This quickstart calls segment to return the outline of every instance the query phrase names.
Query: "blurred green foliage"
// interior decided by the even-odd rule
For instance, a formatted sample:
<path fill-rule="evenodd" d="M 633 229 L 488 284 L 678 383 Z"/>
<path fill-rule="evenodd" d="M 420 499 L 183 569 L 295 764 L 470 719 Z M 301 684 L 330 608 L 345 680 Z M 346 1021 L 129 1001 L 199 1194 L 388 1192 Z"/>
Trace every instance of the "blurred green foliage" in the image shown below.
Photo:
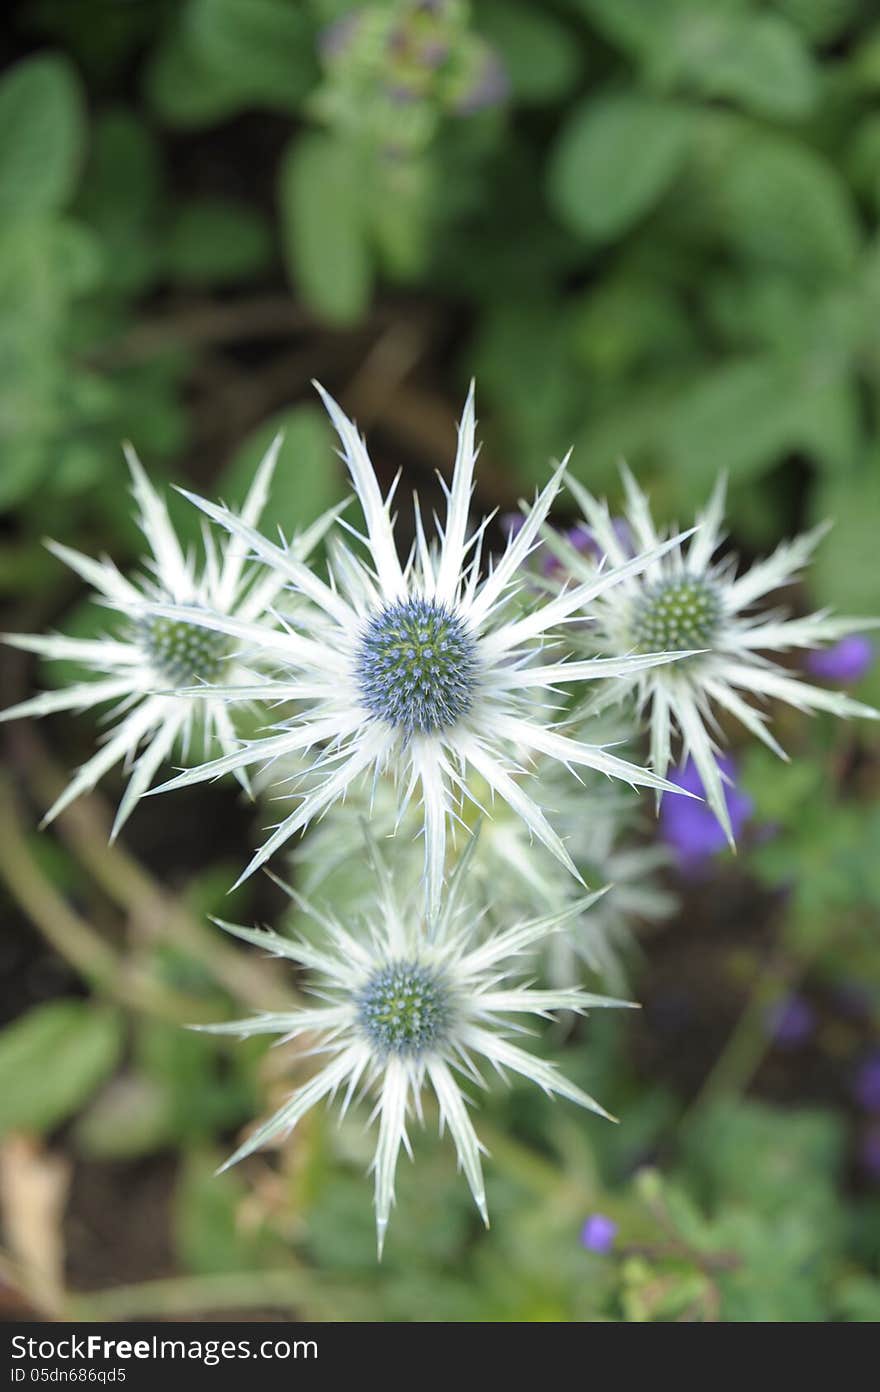
<path fill-rule="evenodd" d="M 574 468 L 594 484 L 612 484 L 618 454 L 655 473 L 663 503 L 683 512 L 722 467 L 731 470 L 736 531 L 748 544 L 763 545 L 791 522 L 793 478 L 811 477 L 807 511 L 838 516 L 840 535 L 820 573 L 820 598 L 851 605 L 872 600 L 864 566 L 836 564 L 837 551 L 874 534 L 880 519 L 877 449 L 880 127 L 871 107 L 880 82 L 880 15 L 841 0 L 755 4 L 740 0 L 595 0 L 347 3 L 342 0 L 202 0 L 103 6 L 100 25 L 89 7 L 35 0 L 19 7 L 22 38 L 51 45 L 9 67 L 0 88 L 0 206 L 4 211 L 0 269 L 2 501 L 27 513 L 38 488 L 92 522 L 120 435 L 129 433 L 152 461 L 171 461 L 193 436 L 184 402 L 193 363 L 184 336 L 133 358 L 119 350 L 144 298 L 274 285 L 285 267 L 294 293 L 330 331 L 368 322 L 379 297 L 397 289 L 459 304 L 471 328 L 461 344 L 460 373 L 475 371 L 495 419 L 496 445 L 523 484 L 542 477 L 548 458 L 575 442 Z M 174 163 L 181 142 L 229 135 L 232 168 L 241 120 L 277 122 L 264 168 L 237 168 L 222 187 L 192 193 Z"/>
<path fill-rule="evenodd" d="M 734 539 L 747 550 L 770 544 L 802 522 L 836 518 L 813 575 L 817 602 L 877 611 L 880 520 L 880 9 L 851 0 L 437 0 L 175 0 L 25 0 L 13 8 L 14 59 L 0 78 L 0 509 L 0 590 L 18 606 L 67 604 L 41 536 L 134 557 L 119 441 L 130 437 L 158 477 L 208 473 L 215 493 L 240 499 L 257 455 L 280 428 L 286 437 L 268 524 L 291 533 L 343 494 L 325 421 L 301 391 L 307 377 L 369 348 L 390 316 L 443 314 L 426 375 L 452 397 L 476 373 L 490 452 L 510 497 L 544 479 L 549 459 L 574 443 L 573 469 L 594 488 L 616 489 L 615 461 L 623 452 L 651 483 L 659 512 L 689 518 L 721 468 L 730 470 Z M 444 1144 L 419 1136 L 419 1172 L 403 1171 L 397 1221 L 379 1272 L 364 1172 L 370 1156 L 356 1122 L 337 1131 L 314 1118 L 276 1176 L 210 1178 L 229 1138 L 280 1086 L 262 1048 L 217 1045 L 161 1019 L 129 1019 L 96 994 L 32 1007 L 0 1035 L 0 1123 L 48 1134 L 74 1118 L 69 1144 L 86 1161 L 180 1154 L 173 1218 L 178 1265 L 195 1276 L 239 1273 L 239 1308 L 262 1308 L 261 1273 L 274 1273 L 301 1314 L 352 1319 L 877 1320 L 880 1316 L 880 1199 L 847 1186 L 848 1111 L 804 1097 L 797 1109 L 719 1098 L 686 1112 L 672 1080 L 638 1074 L 614 1025 L 603 1022 L 564 1044 L 571 1072 L 612 1099 L 625 1128 L 585 1127 L 518 1089 L 490 1103 L 492 1236 L 482 1239 Z M 754 750 L 744 764 L 760 827 L 776 829 L 748 854 L 749 873 L 786 900 L 784 951 L 799 967 L 858 982 L 873 998 L 873 1023 L 843 1048 L 844 1069 L 877 1035 L 879 897 L 876 768 L 854 792 L 842 769 L 847 739 L 822 727 L 812 743 L 794 716 L 795 762 L 787 769 Z M 235 1007 L 203 966 L 169 945 L 144 950 L 161 977 L 215 1010 Z M 306 365 L 295 392 L 264 389 L 273 367 L 269 346 L 295 340 Z M 609 1213 L 620 1227 L 612 1256 L 584 1251 L 577 1234 L 591 1211 Z M 82 878 L 63 855 L 39 851 L 49 873 L 68 894 L 82 895 Z M 217 908 L 216 866 L 189 886 L 191 903 Z M 211 417 L 248 395 L 229 438 L 218 439 Z"/>

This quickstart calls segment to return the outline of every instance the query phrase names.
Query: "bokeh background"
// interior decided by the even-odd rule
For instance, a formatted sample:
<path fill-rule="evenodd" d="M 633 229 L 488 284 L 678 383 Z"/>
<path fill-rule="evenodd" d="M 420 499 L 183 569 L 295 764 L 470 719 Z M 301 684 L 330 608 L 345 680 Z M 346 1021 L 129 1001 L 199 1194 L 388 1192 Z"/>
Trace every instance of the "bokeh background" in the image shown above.
<path fill-rule="evenodd" d="M 379 473 L 431 497 L 435 469 L 448 469 L 466 380 L 475 373 L 483 440 L 478 506 L 510 510 L 571 443 L 576 476 L 617 499 L 616 459 L 624 454 L 650 488 L 658 517 L 688 523 L 722 467 L 731 471 L 730 542 L 747 560 L 791 532 L 830 516 L 837 522 L 794 605 L 880 610 L 880 6 L 872 0 L 376 0 L 25 0 L 5 10 L 0 106 L 0 586 L 7 630 L 94 624 L 78 583 L 41 546 L 44 535 L 133 564 L 139 555 L 120 443 L 132 439 L 154 478 L 237 499 L 272 432 L 287 432 L 268 526 L 300 527 L 344 494 L 343 478 L 308 380 L 318 376 L 367 429 Z M 258 817 L 227 787 L 206 787 L 143 803 L 116 846 L 106 845 L 114 779 L 40 835 L 37 820 L 96 735 L 89 718 L 4 727 L 0 815 L 0 1130 L 0 1310 L 12 1318 L 263 1317 L 362 1320 L 878 1320 L 880 1313 L 880 745 L 875 730 L 779 711 L 778 732 L 794 760 L 785 766 L 732 732 L 742 846 L 734 859 L 709 836 L 671 830 L 662 888 L 679 906 L 660 923 L 638 924 L 626 971 L 643 1011 L 558 1029 L 547 1046 L 624 1120 L 614 1129 L 518 1086 L 494 1091 L 484 1113 L 493 1231 L 481 1232 L 447 1143 L 418 1134 L 418 1167 L 402 1166 L 398 1207 L 383 1266 L 376 1270 L 364 1135 L 319 1113 L 281 1150 L 213 1179 L 236 1134 L 290 1084 L 285 1053 L 191 1035 L 180 1023 L 283 1000 L 290 985 L 273 965 L 222 940 L 205 915 L 277 921 L 283 904 L 268 879 L 225 894 L 258 834 Z M 864 645 L 827 667 L 823 678 L 880 700 L 879 672 Z M 4 706 L 60 675 L 6 650 L 2 667 Z"/>

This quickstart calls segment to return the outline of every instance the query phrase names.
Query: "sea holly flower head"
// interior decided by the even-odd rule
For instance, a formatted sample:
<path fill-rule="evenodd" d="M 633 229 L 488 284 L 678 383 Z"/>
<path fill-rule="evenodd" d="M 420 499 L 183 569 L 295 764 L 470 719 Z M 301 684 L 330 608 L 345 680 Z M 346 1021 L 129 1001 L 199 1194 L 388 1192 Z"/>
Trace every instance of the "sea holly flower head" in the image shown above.
<path fill-rule="evenodd" d="M 376 1222 L 380 1257 L 394 1197 L 396 1168 L 401 1148 L 412 1154 L 408 1133 L 408 1118 L 422 1120 L 425 1095 L 434 1093 L 441 1130 L 448 1130 L 477 1208 L 489 1225 L 480 1154 L 484 1151 L 468 1112 L 473 1098 L 463 1088 L 486 1088 L 480 1060 L 503 1078 L 512 1073 L 603 1117 L 609 1116 L 595 1100 L 566 1079 L 553 1064 L 528 1051 L 509 1036 L 523 1033 L 523 1018 L 548 1019 L 556 1012 L 629 1004 L 576 989 L 544 991 L 522 982 L 522 960 L 580 909 L 576 903 L 568 911 L 520 921 L 485 940 L 476 931 L 478 914 L 466 896 L 467 867 L 476 842 L 472 841 L 451 876 L 440 913 L 427 922 L 420 892 L 408 901 L 399 894 L 386 863 L 370 840 L 366 846 L 375 883 L 364 919 L 338 917 L 327 907 L 316 908 L 284 885 L 316 930 L 307 938 L 291 939 L 270 931 L 220 923 L 229 932 L 305 969 L 314 1005 L 201 1028 L 242 1037 L 270 1033 L 288 1041 L 309 1035 L 311 1056 L 325 1057 L 324 1065 L 236 1150 L 226 1165 L 234 1164 L 276 1138 L 287 1136 L 314 1104 L 341 1093 L 343 1115 L 360 1091 L 375 1103 L 369 1120 L 379 1122 L 373 1167 Z"/>
<path fill-rule="evenodd" d="M 678 733 L 704 787 L 707 800 L 731 845 L 735 837 L 717 745 L 717 715 L 732 716 L 782 758 L 786 757 L 768 727 L 768 713 L 754 703 L 776 698 L 802 710 L 826 710 L 841 716 L 856 715 L 876 719 L 880 713 L 844 694 L 812 686 L 773 661 L 770 655 L 798 648 L 812 649 L 879 622 L 817 613 L 800 618 L 781 617 L 779 611 L 755 611 L 754 605 L 797 578 L 826 529 L 822 527 L 778 547 L 772 555 L 737 575 L 734 558 L 715 556 L 723 539 L 725 483 L 721 477 L 689 540 L 681 539 L 661 555 L 654 553 L 662 537 L 652 518 L 647 498 L 624 466 L 628 526 L 635 546 L 653 554 L 650 562 L 595 599 L 585 631 L 590 649 L 620 655 L 659 650 L 681 653 L 681 662 L 628 673 L 621 678 L 650 724 L 652 768 L 665 776 L 672 758 L 672 735 Z M 607 507 L 573 479 L 568 484 L 583 509 L 584 519 L 612 568 L 621 566 L 629 555 Z M 589 559 L 545 528 L 545 542 L 555 550 L 569 575 L 584 583 L 595 570 Z"/>
<path fill-rule="evenodd" d="M 569 875 L 561 874 L 555 857 L 543 846 L 531 844 L 527 826 L 508 804 L 497 802 L 492 817 L 477 817 L 479 832 L 471 861 L 470 884 L 473 901 L 486 908 L 483 930 L 490 933 L 521 913 L 566 913 L 577 900 L 582 909 L 561 931 L 550 934 L 538 952 L 542 976 L 556 986 L 577 985 L 587 972 L 598 975 L 605 988 L 617 993 L 626 989 L 626 960 L 634 951 L 633 931 L 637 924 L 663 921 L 675 909 L 676 899 L 660 881 L 657 873 L 672 862 L 667 846 L 639 839 L 636 826 L 638 801 L 611 783 L 587 790 L 552 761 L 537 760 L 530 785 L 538 801 L 554 808 L 556 826 L 590 894 L 584 897 L 582 887 Z M 396 791 L 388 777 L 354 791 L 344 803 L 336 805 L 296 848 L 292 861 L 297 881 L 306 895 L 331 898 L 337 910 L 356 910 L 368 903 L 372 882 L 361 854 L 362 822 L 367 819 L 380 841 L 397 883 L 415 888 L 419 881 L 423 863 L 418 811 L 413 806 L 400 818 Z M 472 786 L 474 810 L 489 798 L 487 788 Z"/>
<path fill-rule="evenodd" d="M 229 634 L 191 624 L 181 614 L 198 610 L 230 616 L 267 636 L 279 626 L 271 608 L 284 584 L 283 577 L 247 565 L 246 547 L 233 535 L 218 544 L 206 529 L 200 566 L 184 550 L 171 523 L 165 503 L 153 487 L 130 445 L 125 448 L 140 527 L 149 549 L 143 576 L 126 578 L 109 558 L 97 560 L 52 541 L 48 549 L 92 586 L 96 600 L 119 616 L 112 634 L 93 639 L 48 635 L 7 634 L 5 642 L 48 659 L 73 661 L 91 673 L 88 679 L 29 699 L 0 713 L 0 720 L 111 705 L 114 721 L 100 749 L 81 767 L 44 819 L 48 822 L 116 765 L 124 762 L 133 768 L 113 826 L 114 837 L 175 747 L 186 761 L 195 729 L 203 731 L 206 751 L 232 752 L 238 747 L 228 701 L 211 695 L 212 684 L 255 681 L 255 674 Z M 281 439 L 276 440 L 263 458 L 239 515 L 245 525 L 256 524 L 265 505 Z M 305 558 L 329 526 L 330 513 L 286 549 L 291 556 Z M 171 688 L 202 687 L 200 700 L 171 692 Z M 167 607 L 161 616 L 147 609 L 159 601 Z M 241 783 L 248 788 L 246 771 L 236 770 Z"/>
<path fill-rule="evenodd" d="M 468 525 L 476 458 L 473 386 L 466 401 L 444 522 L 431 545 L 415 500 L 415 544 L 405 562 L 397 555 L 391 493 L 383 499 L 363 439 L 333 399 L 318 387 L 337 432 L 366 524 L 365 536 L 348 529 L 353 545 L 333 537 L 327 580 L 263 537 L 245 518 L 190 494 L 193 502 L 266 564 L 293 604 L 285 632 L 267 635 L 264 626 L 195 605 L 181 611 L 157 604 L 151 612 L 229 634 L 274 668 L 275 679 L 250 688 L 222 682 L 210 688 L 210 700 L 257 698 L 270 703 L 296 703 L 295 713 L 270 734 L 170 781 L 165 787 L 182 786 L 233 770 L 296 759 L 306 751 L 322 776 L 303 792 L 298 805 L 277 825 L 244 874 L 248 874 L 356 786 L 388 771 L 399 787 L 398 816 L 418 793 L 422 809 L 426 890 L 429 906 L 436 909 L 445 872 L 449 825 L 471 797 L 472 779 L 481 779 L 489 798 L 508 803 L 536 840 L 577 877 L 571 857 L 538 801 L 520 780 L 525 764 L 538 757 L 658 789 L 671 787 L 655 774 L 558 729 L 553 710 L 562 686 L 617 679 L 678 658 L 680 654 L 627 653 L 605 660 L 569 661 L 557 635 L 570 617 L 677 543 L 671 539 L 552 597 L 537 589 L 523 601 L 521 575 L 562 484 L 565 464 L 558 467 L 493 565 L 482 566 L 482 545 L 488 518 L 472 529 Z"/>

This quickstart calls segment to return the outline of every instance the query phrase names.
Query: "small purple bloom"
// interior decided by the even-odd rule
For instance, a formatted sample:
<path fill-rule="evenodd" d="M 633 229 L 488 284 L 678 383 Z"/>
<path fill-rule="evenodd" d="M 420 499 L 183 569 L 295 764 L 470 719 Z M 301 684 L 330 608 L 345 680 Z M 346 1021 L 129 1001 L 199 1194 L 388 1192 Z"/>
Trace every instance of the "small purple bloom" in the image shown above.
<path fill-rule="evenodd" d="M 880 1050 L 875 1050 L 861 1064 L 856 1075 L 854 1085 L 854 1094 L 860 1106 L 869 1112 L 880 1113 Z"/>
<path fill-rule="evenodd" d="M 676 852 L 680 867 L 686 874 L 698 871 L 709 858 L 726 847 L 727 841 L 724 831 L 708 804 L 667 793 L 661 803 L 660 826 L 662 839 Z M 734 836 L 738 837 L 753 811 L 753 800 L 737 788 L 735 779 L 736 769 L 734 762 L 729 756 L 718 761 L 722 775 L 726 777 L 725 800 Z M 669 773 L 669 780 L 683 789 L 702 797 L 706 793 L 694 761 L 689 757 L 685 764 Z"/>
<path fill-rule="evenodd" d="M 806 660 L 806 668 L 812 676 L 844 685 L 855 684 L 865 675 L 872 665 L 875 656 L 873 645 L 866 637 L 859 635 L 850 635 L 829 648 L 811 652 Z"/>
<path fill-rule="evenodd" d="M 583 1246 L 593 1252 L 604 1255 L 612 1249 L 618 1228 L 618 1224 L 604 1214 L 594 1213 L 587 1218 L 581 1233 L 581 1241 Z"/>
<path fill-rule="evenodd" d="M 766 1024 L 768 1034 L 780 1046 L 791 1048 L 799 1047 L 808 1041 L 815 1029 L 815 1014 L 809 1002 L 799 995 L 792 994 L 775 1003 L 768 1012 Z"/>

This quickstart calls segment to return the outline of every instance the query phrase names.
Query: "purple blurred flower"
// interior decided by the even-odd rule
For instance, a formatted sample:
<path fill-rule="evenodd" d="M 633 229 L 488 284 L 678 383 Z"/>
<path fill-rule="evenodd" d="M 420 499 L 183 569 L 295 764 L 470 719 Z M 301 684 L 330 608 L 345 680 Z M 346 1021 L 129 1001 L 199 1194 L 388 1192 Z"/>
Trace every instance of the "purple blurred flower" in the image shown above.
<path fill-rule="evenodd" d="M 456 113 L 461 116 L 469 116 L 504 102 L 509 94 L 510 86 L 507 72 L 499 57 L 494 52 L 486 51 L 481 66 L 470 85 L 460 95 L 455 105 Z"/>
<path fill-rule="evenodd" d="M 875 1050 L 861 1064 L 856 1074 L 853 1091 L 860 1106 L 869 1112 L 880 1113 L 880 1050 Z"/>
<path fill-rule="evenodd" d="M 523 525 L 524 517 L 520 512 L 515 512 L 511 511 L 500 514 L 499 519 L 499 525 L 507 540 L 511 540 L 517 536 Z"/>
<path fill-rule="evenodd" d="M 573 526 L 562 530 L 561 535 L 580 554 L 592 556 L 597 563 L 604 560 L 605 556 L 592 530 L 582 521 Z M 613 529 L 622 548 L 627 556 L 635 556 L 635 551 L 631 531 L 625 518 L 619 517 L 612 520 Z M 551 554 L 544 559 L 543 568 L 546 575 L 558 574 L 564 570 L 564 562 Z"/>
<path fill-rule="evenodd" d="M 767 1032 L 776 1043 L 784 1047 L 797 1047 L 807 1042 L 815 1030 L 815 1014 L 809 1002 L 800 996 L 792 994 L 775 1003 L 768 1011 L 766 1023 Z"/>
<path fill-rule="evenodd" d="M 594 1213 L 587 1218 L 581 1233 L 581 1241 L 583 1246 L 593 1252 L 604 1255 L 612 1249 L 617 1232 L 618 1224 L 602 1213 Z"/>
<path fill-rule="evenodd" d="M 562 530 L 561 535 L 573 548 L 581 554 L 591 554 L 598 560 L 601 554 L 591 531 L 582 522 Z M 548 551 L 542 562 L 542 569 L 545 575 L 550 576 L 562 572 L 565 564 L 556 556 Z"/>
<path fill-rule="evenodd" d="M 361 25 L 361 15 L 356 12 L 344 15 L 318 32 L 317 45 L 320 56 L 326 61 L 342 56 L 349 47 Z"/>
<path fill-rule="evenodd" d="M 844 685 L 855 684 L 867 673 L 873 663 L 875 654 L 873 646 L 868 639 L 860 635 L 849 635 L 830 648 L 812 651 L 806 659 L 806 668 L 812 676 Z"/>
<path fill-rule="evenodd" d="M 660 826 L 662 839 L 675 851 L 681 869 L 689 874 L 699 870 L 711 856 L 726 848 L 727 843 L 723 828 L 706 803 L 666 794 L 661 805 Z M 719 759 L 718 764 L 723 776 L 729 780 L 725 786 L 725 800 L 734 835 L 737 838 L 753 811 L 753 800 L 735 786 L 736 766 L 728 755 Z M 669 779 L 686 791 L 705 796 L 704 786 L 693 760 L 689 757 L 684 766 L 669 771 Z"/>
<path fill-rule="evenodd" d="M 420 55 L 423 62 L 428 68 L 436 68 L 445 63 L 450 54 L 450 46 L 448 40 L 433 38 L 423 44 L 420 51 Z"/>

